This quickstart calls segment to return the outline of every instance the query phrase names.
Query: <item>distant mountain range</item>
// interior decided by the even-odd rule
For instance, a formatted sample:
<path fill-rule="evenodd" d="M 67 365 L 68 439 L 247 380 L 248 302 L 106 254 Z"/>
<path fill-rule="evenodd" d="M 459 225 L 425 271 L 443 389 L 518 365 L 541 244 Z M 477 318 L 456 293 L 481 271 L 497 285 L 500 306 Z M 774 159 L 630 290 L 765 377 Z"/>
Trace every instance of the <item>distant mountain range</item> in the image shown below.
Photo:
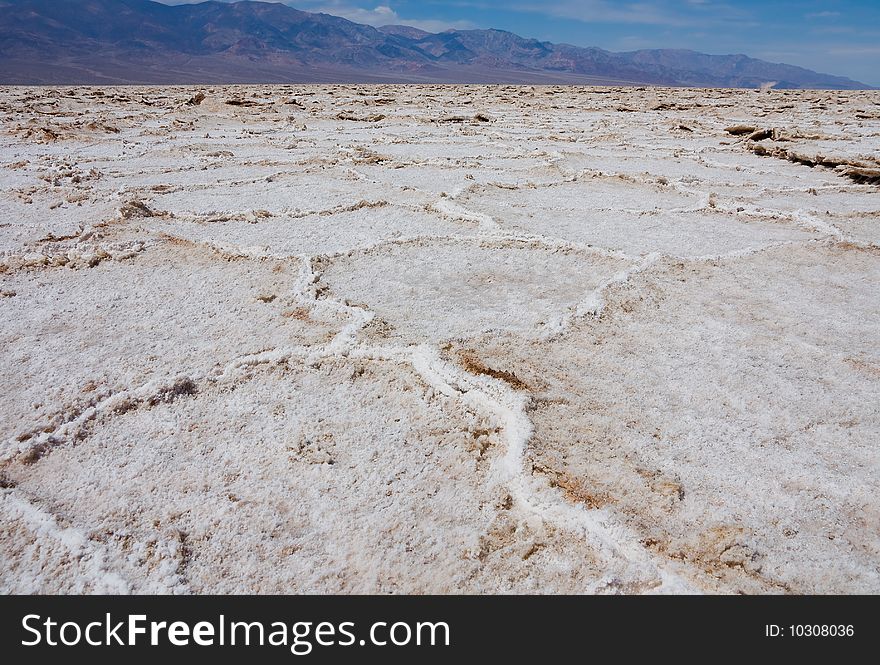
<path fill-rule="evenodd" d="M 452 30 L 434 34 L 406 26 L 370 27 L 331 15 L 299 11 L 285 4 L 243 1 L 232 3 L 210 2 L 172 6 L 144 0 L 0 0 L 0 84 L 234 83 L 315 82 L 563 83 L 600 84 L 635 84 L 712 87 L 756 87 L 772 83 L 778 88 L 866 89 L 871 87 L 844 77 L 827 75 L 784 64 L 775 64 L 739 55 L 709 55 L 687 50 L 643 50 L 623 53 L 544 42 L 497 30 Z"/>

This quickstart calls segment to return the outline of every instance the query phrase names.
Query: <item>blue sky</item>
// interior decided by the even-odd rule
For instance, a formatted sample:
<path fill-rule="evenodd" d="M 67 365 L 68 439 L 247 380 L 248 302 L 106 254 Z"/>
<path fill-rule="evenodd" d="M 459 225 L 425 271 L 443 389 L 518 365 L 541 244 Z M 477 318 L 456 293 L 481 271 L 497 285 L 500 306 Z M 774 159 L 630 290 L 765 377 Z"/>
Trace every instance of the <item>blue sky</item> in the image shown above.
<path fill-rule="evenodd" d="M 646 48 L 687 48 L 714 54 L 741 53 L 766 60 L 799 65 L 822 72 L 847 76 L 880 87 L 880 0 L 728 0 L 638 0 L 621 2 L 606 0 L 293 0 L 285 3 L 306 11 L 322 11 L 376 26 L 392 23 L 411 25 L 435 32 L 450 28 L 495 28 L 508 30 L 527 37 L 582 46 L 596 46 L 616 51 Z M 161 0 L 171 5 L 184 0 Z"/>

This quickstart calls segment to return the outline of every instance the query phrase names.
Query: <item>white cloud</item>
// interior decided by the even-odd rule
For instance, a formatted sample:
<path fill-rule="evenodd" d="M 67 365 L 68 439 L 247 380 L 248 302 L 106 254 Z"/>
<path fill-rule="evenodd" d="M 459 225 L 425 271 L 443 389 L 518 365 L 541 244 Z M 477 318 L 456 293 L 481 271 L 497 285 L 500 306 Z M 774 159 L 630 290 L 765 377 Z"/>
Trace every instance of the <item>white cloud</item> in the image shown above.
<path fill-rule="evenodd" d="M 449 21 L 437 19 L 415 19 L 402 16 L 387 4 L 380 4 L 371 9 L 349 4 L 343 0 L 280 0 L 297 9 L 310 12 L 324 13 L 344 18 L 357 23 L 379 27 L 387 25 L 404 25 L 435 33 L 451 29 L 471 29 L 477 26 L 471 22 L 464 20 Z M 195 4 L 206 0 L 158 0 L 166 4 Z M 234 2 L 238 0 L 220 0 L 226 2 Z M 271 2 L 279 0 L 263 0 Z"/>
<path fill-rule="evenodd" d="M 357 7 L 332 5 L 324 7 L 320 6 L 310 8 L 310 11 L 320 12 L 340 16 L 349 20 L 359 23 L 377 26 L 392 24 L 397 22 L 399 18 L 396 12 L 387 5 L 379 5 L 372 9 Z"/>
<path fill-rule="evenodd" d="M 450 29 L 467 29 L 475 27 L 470 21 L 450 21 L 427 19 L 414 19 L 403 17 L 388 5 L 378 5 L 371 9 L 335 3 L 321 5 L 309 6 L 307 11 L 321 12 L 345 18 L 354 22 L 378 27 L 386 25 L 406 25 L 430 32 L 439 32 Z"/>
<path fill-rule="evenodd" d="M 804 16 L 808 19 L 818 19 L 835 18 L 840 16 L 840 12 L 832 11 L 822 11 L 820 12 L 809 13 Z"/>

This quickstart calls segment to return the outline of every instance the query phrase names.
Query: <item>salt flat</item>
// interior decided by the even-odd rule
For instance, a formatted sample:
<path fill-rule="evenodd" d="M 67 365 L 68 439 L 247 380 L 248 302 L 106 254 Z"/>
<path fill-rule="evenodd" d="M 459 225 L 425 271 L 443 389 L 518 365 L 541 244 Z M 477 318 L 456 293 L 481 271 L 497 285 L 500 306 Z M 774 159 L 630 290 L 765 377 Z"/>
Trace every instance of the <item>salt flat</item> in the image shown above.
<path fill-rule="evenodd" d="M 880 93 L 505 86 L 290 86 L 0 88 L 0 494 L 0 591 L 66 593 L 350 592 L 382 593 L 879 593 L 880 574 Z"/>

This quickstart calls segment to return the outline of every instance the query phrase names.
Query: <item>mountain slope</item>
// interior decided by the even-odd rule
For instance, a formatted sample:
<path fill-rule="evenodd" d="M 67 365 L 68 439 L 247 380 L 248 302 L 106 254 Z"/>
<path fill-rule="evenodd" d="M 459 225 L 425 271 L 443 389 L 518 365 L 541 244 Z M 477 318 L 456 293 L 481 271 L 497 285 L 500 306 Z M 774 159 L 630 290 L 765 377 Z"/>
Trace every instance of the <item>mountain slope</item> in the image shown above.
<path fill-rule="evenodd" d="M 405 26 L 388 26 L 378 29 L 329 15 L 304 12 L 280 3 L 250 2 L 166 5 L 146 0 L 0 0 L 0 83 L 150 83 L 319 81 L 593 83 L 752 87 L 775 81 L 777 87 L 868 88 L 858 82 L 787 65 L 772 64 L 742 56 L 714 56 L 688 51 L 660 50 L 619 53 L 528 39 L 500 30 L 448 31 L 434 34 Z"/>

